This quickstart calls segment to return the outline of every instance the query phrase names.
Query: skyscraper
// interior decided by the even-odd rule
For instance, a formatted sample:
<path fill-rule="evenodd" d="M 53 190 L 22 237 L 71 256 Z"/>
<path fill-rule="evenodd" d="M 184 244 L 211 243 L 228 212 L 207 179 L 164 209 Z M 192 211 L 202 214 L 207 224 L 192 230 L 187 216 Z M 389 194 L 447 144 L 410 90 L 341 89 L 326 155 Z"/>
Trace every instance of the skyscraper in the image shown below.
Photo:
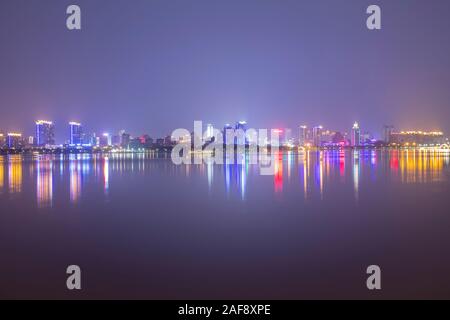
<path fill-rule="evenodd" d="M 306 125 L 302 125 L 301 127 L 300 125 L 299 136 L 299 144 L 300 146 L 304 146 L 306 145 L 308 136 L 307 135 L 307 130 L 308 130 Z"/>
<path fill-rule="evenodd" d="M 292 129 L 290 128 L 285 128 L 284 131 L 284 139 L 282 140 L 282 144 L 285 145 L 292 145 L 293 143 L 292 133 Z"/>
<path fill-rule="evenodd" d="M 37 120 L 36 123 L 35 144 L 38 146 L 53 145 L 55 144 L 54 135 L 54 126 L 52 122 L 43 120 Z"/>
<path fill-rule="evenodd" d="M 321 126 L 315 126 L 312 131 L 313 139 L 313 144 L 316 148 L 317 147 L 321 146 L 321 139 L 322 131 L 323 127 Z"/>
<path fill-rule="evenodd" d="M 214 129 L 212 124 L 207 124 L 206 129 L 206 142 L 211 141 L 214 136 Z"/>
<path fill-rule="evenodd" d="M 70 134 L 70 144 L 73 145 L 79 145 L 83 143 L 83 136 L 82 127 L 80 123 L 74 122 L 69 122 Z"/>
<path fill-rule="evenodd" d="M 22 146 L 23 144 L 22 138 L 22 134 L 18 133 L 8 133 L 7 136 L 7 147 L 10 148 L 18 148 Z"/>
<path fill-rule="evenodd" d="M 0 148 L 5 146 L 6 142 L 6 138 L 4 134 L 2 133 L 0 133 Z"/>
<path fill-rule="evenodd" d="M 394 127 L 391 125 L 384 125 L 383 130 L 383 139 L 385 143 L 390 143 L 391 137 Z"/>
<path fill-rule="evenodd" d="M 361 143 L 361 133 L 359 125 L 356 121 L 353 125 L 352 129 L 351 140 L 351 146 L 359 146 Z"/>

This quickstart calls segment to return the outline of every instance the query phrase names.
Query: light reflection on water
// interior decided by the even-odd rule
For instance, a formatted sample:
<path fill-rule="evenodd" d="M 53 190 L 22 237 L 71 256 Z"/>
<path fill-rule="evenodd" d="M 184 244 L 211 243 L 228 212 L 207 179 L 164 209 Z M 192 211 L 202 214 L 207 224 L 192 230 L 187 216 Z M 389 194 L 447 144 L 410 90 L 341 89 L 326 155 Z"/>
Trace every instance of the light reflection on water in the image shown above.
<path fill-rule="evenodd" d="M 156 156 L 151 154 L 71 155 L 54 155 L 25 156 L 20 155 L 2 156 L 0 160 L 0 195 L 15 196 L 31 188 L 28 184 L 24 188 L 23 181 L 31 179 L 35 187 L 36 203 L 38 208 L 52 207 L 54 203 L 55 181 L 68 186 L 68 201 L 76 205 L 82 198 L 86 181 L 90 181 L 102 188 L 105 199 L 111 196 L 110 192 L 115 183 L 120 184 L 120 177 L 138 174 L 142 176 L 149 174 L 149 179 L 153 179 L 152 174 L 156 172 L 162 174 L 159 179 L 170 177 L 203 178 L 208 196 L 224 192 L 219 186 L 224 186 L 225 192 L 224 196 L 228 198 L 235 194 L 242 200 L 246 200 L 248 192 L 260 185 L 271 183 L 275 196 L 293 189 L 292 185 L 297 184 L 296 192 L 301 191 L 303 200 L 316 199 L 323 200 L 331 190 L 330 186 L 343 185 L 352 185 L 355 202 L 359 201 L 363 181 L 374 184 L 381 180 L 391 183 L 412 184 L 431 184 L 449 180 L 449 153 L 417 151 L 378 151 L 374 150 L 356 151 L 308 151 L 298 154 L 293 152 L 279 153 L 275 155 L 274 176 L 269 178 L 259 176 L 258 166 L 249 164 L 249 155 L 239 158 L 236 163 L 219 165 L 208 162 L 201 164 L 177 166 L 173 165 L 168 154 Z M 25 172 L 30 173 L 24 177 Z"/>

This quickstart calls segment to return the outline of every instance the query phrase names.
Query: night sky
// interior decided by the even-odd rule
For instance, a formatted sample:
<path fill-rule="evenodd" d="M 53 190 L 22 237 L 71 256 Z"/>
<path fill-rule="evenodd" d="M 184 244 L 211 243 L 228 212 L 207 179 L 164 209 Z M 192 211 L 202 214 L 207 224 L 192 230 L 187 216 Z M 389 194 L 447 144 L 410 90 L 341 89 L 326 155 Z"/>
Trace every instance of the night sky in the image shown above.
<path fill-rule="evenodd" d="M 16 130 L 32 135 L 34 120 L 41 118 L 55 121 L 57 142 L 61 143 L 68 138 L 68 120 L 81 121 L 89 132 L 116 132 L 122 128 L 134 134 L 148 133 L 152 136 L 162 136 L 179 127 L 192 129 L 194 119 L 210 122 L 220 127 L 225 123 L 245 119 L 252 128 L 296 127 L 302 124 L 321 124 L 330 129 L 348 130 L 356 119 L 363 129 L 380 136 L 382 124 L 394 124 L 397 129 L 440 129 L 450 133 L 450 0 L 392 0 L 388 1 L 366 0 L 219 0 L 42 0 L 1 0 L 0 5 L 0 131 Z M 371 4 L 379 4 L 382 10 L 382 31 L 369 31 L 366 27 L 366 7 Z M 77 3 L 82 9 L 82 31 L 66 30 L 66 7 Z"/>

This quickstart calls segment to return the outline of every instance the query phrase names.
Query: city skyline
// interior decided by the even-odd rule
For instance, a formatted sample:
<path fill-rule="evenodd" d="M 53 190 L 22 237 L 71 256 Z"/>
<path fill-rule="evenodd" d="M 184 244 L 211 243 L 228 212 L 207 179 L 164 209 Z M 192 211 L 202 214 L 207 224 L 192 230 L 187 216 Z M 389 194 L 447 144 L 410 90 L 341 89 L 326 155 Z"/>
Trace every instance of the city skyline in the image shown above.
<path fill-rule="evenodd" d="M 441 130 L 406 129 L 397 129 L 392 125 L 383 125 L 380 133 L 375 134 L 360 127 L 359 123 L 355 121 L 349 130 L 341 131 L 319 125 L 309 126 L 305 124 L 298 125 L 295 129 L 296 134 L 292 134 L 292 128 L 268 128 L 277 132 L 281 144 L 292 146 L 296 145 L 317 147 L 334 145 L 343 147 L 348 146 L 357 147 L 382 142 L 387 144 L 391 143 L 400 144 L 430 144 L 448 144 L 448 137 Z M 79 146 L 83 145 L 100 146 L 117 146 L 128 147 L 132 139 L 142 145 L 150 146 L 155 142 L 161 145 L 165 144 L 170 145 L 173 141 L 171 136 L 174 131 L 183 128 L 177 128 L 162 137 L 152 137 L 146 132 L 135 134 L 123 129 L 116 132 L 101 132 L 85 131 L 83 123 L 72 121 L 67 122 L 68 133 L 62 138 L 64 143 L 57 143 L 55 135 L 55 122 L 48 120 L 35 120 L 35 126 L 34 135 L 28 136 L 19 130 L 12 132 L 3 132 L 0 127 L 0 146 L 15 147 L 24 145 L 40 147 L 57 146 Z M 247 120 L 237 120 L 233 126 L 228 123 L 221 126 L 200 122 L 202 134 L 206 143 L 213 141 L 215 129 L 221 131 L 224 137 L 226 131 L 230 129 L 247 131 L 249 129 L 257 129 L 253 126 L 249 126 Z M 196 134 L 195 123 L 190 134 Z M 245 144 L 249 143 L 249 139 L 245 137 Z M 225 137 L 223 142 L 227 144 Z M 235 137 L 235 144 L 238 142 Z M 169 136 L 169 142 L 166 141 Z"/>

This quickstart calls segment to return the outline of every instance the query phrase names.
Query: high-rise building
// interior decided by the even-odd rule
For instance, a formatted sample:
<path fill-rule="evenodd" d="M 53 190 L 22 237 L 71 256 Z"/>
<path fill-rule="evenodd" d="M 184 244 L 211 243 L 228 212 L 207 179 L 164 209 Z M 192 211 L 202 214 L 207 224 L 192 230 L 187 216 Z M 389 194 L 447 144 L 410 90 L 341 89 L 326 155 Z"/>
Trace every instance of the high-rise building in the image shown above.
<path fill-rule="evenodd" d="M 294 141 L 293 140 L 292 133 L 292 129 L 290 128 L 285 128 L 284 132 L 284 136 L 282 142 L 283 145 L 292 145 Z"/>
<path fill-rule="evenodd" d="M 54 126 L 52 122 L 43 120 L 39 120 L 34 124 L 36 124 L 35 143 L 38 146 L 53 145 L 55 144 L 54 135 Z"/>
<path fill-rule="evenodd" d="M 244 133 L 244 144 L 248 144 L 248 140 L 246 136 L 245 137 L 245 133 L 247 129 L 247 122 L 245 121 L 238 121 L 235 125 L 235 130 L 242 130 Z M 242 144 L 242 141 L 238 141 L 239 135 L 237 132 L 235 139 L 234 140 L 234 144 Z"/>
<path fill-rule="evenodd" d="M 214 136 L 214 129 L 212 124 L 207 124 L 206 127 L 206 140 L 207 142 L 211 141 Z"/>
<path fill-rule="evenodd" d="M 239 121 L 235 124 L 235 128 L 236 130 L 241 129 L 245 132 L 247 129 L 247 122 L 245 121 Z"/>
<path fill-rule="evenodd" d="M 317 147 L 321 146 L 321 139 L 322 131 L 323 127 L 321 126 L 316 126 L 312 128 L 313 144 L 316 148 Z"/>
<path fill-rule="evenodd" d="M 355 122 L 352 128 L 351 141 L 351 146 L 359 146 L 361 143 L 361 133 L 359 125 L 357 122 Z"/>
<path fill-rule="evenodd" d="M 95 133 L 82 133 L 82 144 L 93 146 L 97 145 L 96 144 L 96 138 Z"/>
<path fill-rule="evenodd" d="M 99 144 L 101 147 L 110 146 L 111 144 L 111 135 L 110 137 L 109 133 L 102 133 L 104 134 L 99 137 Z"/>
<path fill-rule="evenodd" d="M 7 147 L 10 148 L 19 148 L 23 146 L 22 134 L 18 133 L 8 133 L 7 136 Z"/>
<path fill-rule="evenodd" d="M 113 135 L 111 139 L 112 145 L 115 146 L 120 146 L 121 142 L 121 137 L 118 135 Z"/>
<path fill-rule="evenodd" d="M 393 132 L 394 128 L 394 126 L 390 125 L 384 125 L 383 130 L 383 139 L 385 143 L 390 143 L 391 141 L 391 136 Z"/>
<path fill-rule="evenodd" d="M 233 131 L 233 127 L 229 124 L 225 124 L 223 130 L 223 138 L 224 144 L 231 144 L 229 145 L 233 144 L 233 141 L 227 141 L 227 131 Z"/>
<path fill-rule="evenodd" d="M 302 125 L 301 127 L 300 125 L 299 136 L 299 145 L 301 146 L 305 146 L 308 142 L 308 129 L 306 125 Z"/>
<path fill-rule="evenodd" d="M 439 145 L 445 143 L 444 133 L 440 131 L 432 131 L 428 132 L 424 131 L 403 131 L 399 132 L 391 132 L 390 142 L 398 144 L 421 145 Z"/>
<path fill-rule="evenodd" d="M 77 122 L 69 122 L 70 134 L 70 144 L 73 145 L 79 145 L 83 143 L 83 132 L 81 124 Z"/>

